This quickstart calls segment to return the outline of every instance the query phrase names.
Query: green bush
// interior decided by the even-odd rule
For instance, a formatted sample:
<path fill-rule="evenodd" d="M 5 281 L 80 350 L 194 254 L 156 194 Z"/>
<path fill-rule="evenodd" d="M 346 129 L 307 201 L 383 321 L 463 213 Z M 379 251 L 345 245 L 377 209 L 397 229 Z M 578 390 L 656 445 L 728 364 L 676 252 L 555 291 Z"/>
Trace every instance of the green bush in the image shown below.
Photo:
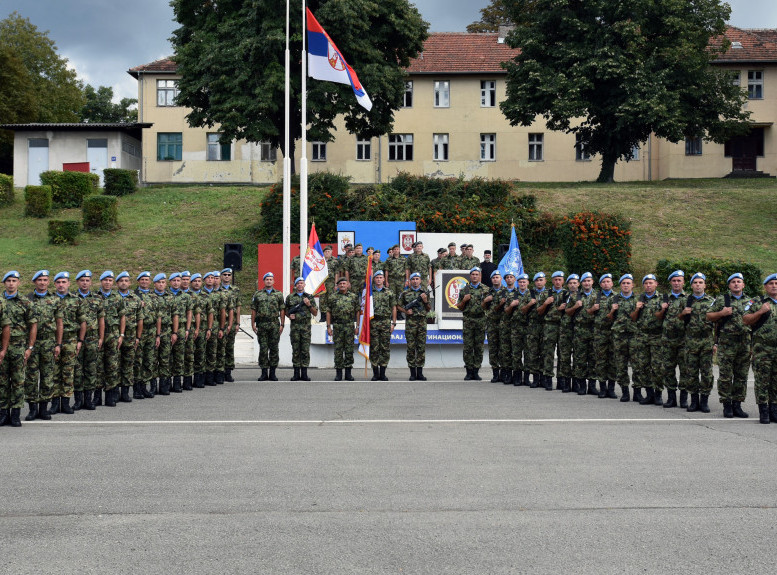
<path fill-rule="evenodd" d="M 138 176 L 137 171 L 133 170 L 117 169 L 104 169 L 104 194 L 112 196 L 123 196 L 133 193 L 137 190 L 138 180 Z"/>
<path fill-rule="evenodd" d="M 0 174 L 0 206 L 5 206 L 13 204 L 14 198 L 13 177 L 9 175 Z"/>
<path fill-rule="evenodd" d="M 116 197 L 110 196 L 100 195 L 98 196 L 90 196 L 84 200 L 82 209 L 84 229 L 88 231 L 101 230 L 106 230 L 110 231 L 118 229 L 118 201 Z"/>
<path fill-rule="evenodd" d="M 77 237 L 80 233 L 81 229 L 81 222 L 74 220 L 50 220 L 48 223 L 48 229 L 49 243 L 57 245 L 61 245 L 66 244 L 75 246 Z"/>
<path fill-rule="evenodd" d="M 52 208 L 52 191 L 51 187 L 47 185 L 37 186 L 28 186 L 25 187 L 25 215 L 29 217 L 35 217 L 42 218 L 48 216 Z"/>
<path fill-rule="evenodd" d="M 706 276 L 706 293 L 716 296 L 721 293 L 725 293 L 727 289 L 727 279 L 731 274 L 739 272 L 743 274 L 745 285 L 745 293 L 750 296 L 762 293 L 762 271 L 755 265 L 742 261 L 711 259 L 691 259 L 676 261 L 662 259 L 657 262 L 655 273 L 661 289 L 667 291 L 671 289 L 667 277 L 674 271 L 680 269 L 685 272 L 686 284 L 686 290 L 690 291 L 690 281 L 693 274 L 700 272 Z"/>
<path fill-rule="evenodd" d="M 99 177 L 95 174 L 80 172 L 58 171 L 46 171 L 40 174 L 40 179 L 42 184 L 51 186 L 52 190 L 52 198 L 55 206 L 65 208 L 81 207 L 84 198 L 94 192 L 99 184 Z"/>
<path fill-rule="evenodd" d="M 560 238 L 568 273 L 582 273 L 590 270 L 595 276 L 608 272 L 617 276 L 631 271 L 630 222 L 616 215 L 593 212 L 581 212 L 565 217 L 560 229 Z"/>

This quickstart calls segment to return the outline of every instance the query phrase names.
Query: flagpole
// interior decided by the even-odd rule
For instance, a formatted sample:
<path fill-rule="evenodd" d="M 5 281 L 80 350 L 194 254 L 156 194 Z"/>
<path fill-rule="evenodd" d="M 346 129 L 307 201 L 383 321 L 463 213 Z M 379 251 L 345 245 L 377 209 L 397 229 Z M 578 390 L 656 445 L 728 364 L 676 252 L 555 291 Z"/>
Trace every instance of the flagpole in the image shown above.
<path fill-rule="evenodd" d="M 308 240 L 308 176 L 307 153 L 307 139 L 306 134 L 307 116 L 306 112 L 307 100 L 307 64 L 306 41 L 307 29 L 306 22 L 307 18 L 306 9 L 306 0 L 302 0 L 302 52 L 301 65 L 302 69 L 301 88 L 302 103 L 301 108 L 301 148 L 300 171 L 300 246 L 307 246 Z M 302 269 L 300 269 L 300 276 L 302 273 Z M 302 257 L 300 264 L 302 266 Z"/>
<path fill-rule="evenodd" d="M 291 221 L 291 174 L 290 151 L 290 60 L 289 37 L 289 0 L 286 0 L 286 38 L 285 61 L 285 123 L 284 146 L 283 177 L 283 220 L 282 281 L 282 293 L 286 296 L 289 292 L 289 286 L 291 279 L 288 275 L 290 257 Z"/>

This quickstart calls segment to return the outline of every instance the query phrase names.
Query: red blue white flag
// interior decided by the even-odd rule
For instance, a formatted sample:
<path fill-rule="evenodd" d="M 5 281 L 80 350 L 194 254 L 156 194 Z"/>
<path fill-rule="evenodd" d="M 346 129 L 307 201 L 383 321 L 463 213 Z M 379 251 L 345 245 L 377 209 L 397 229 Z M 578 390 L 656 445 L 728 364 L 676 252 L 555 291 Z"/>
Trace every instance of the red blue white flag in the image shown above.
<path fill-rule="evenodd" d="M 372 258 L 368 258 L 368 264 L 366 274 L 364 295 L 362 305 L 362 314 L 359 332 L 359 345 L 358 352 L 369 360 L 370 346 L 370 321 L 374 316 L 374 310 L 372 296 Z"/>
<path fill-rule="evenodd" d="M 305 282 L 305 291 L 310 294 L 316 295 L 326 291 L 324 283 L 328 276 L 328 265 L 323 253 L 315 227 L 313 223 L 309 239 L 309 243 L 307 248 L 303 265 L 302 276 Z"/>

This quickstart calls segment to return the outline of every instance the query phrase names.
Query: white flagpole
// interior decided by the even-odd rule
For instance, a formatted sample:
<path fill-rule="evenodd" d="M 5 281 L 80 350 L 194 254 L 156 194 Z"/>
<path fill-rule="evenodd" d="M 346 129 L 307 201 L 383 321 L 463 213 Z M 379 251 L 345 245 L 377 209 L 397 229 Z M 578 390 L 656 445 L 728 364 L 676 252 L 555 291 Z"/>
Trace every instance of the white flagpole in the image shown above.
<path fill-rule="evenodd" d="M 302 0 L 302 56 L 301 63 L 302 67 L 301 88 L 302 103 L 301 108 L 301 148 L 300 171 L 300 248 L 301 258 L 300 265 L 303 265 L 305 252 L 308 242 L 308 185 L 307 144 L 306 130 L 307 120 L 306 108 L 307 104 L 307 93 L 306 89 L 307 83 L 306 26 L 306 0 Z M 300 277 L 302 277 L 302 269 L 300 269 Z"/>
<path fill-rule="evenodd" d="M 290 134 L 290 60 L 289 37 L 289 0 L 286 0 L 286 39 L 285 62 L 285 127 L 283 177 L 283 233 L 282 289 L 283 296 L 288 295 L 291 278 L 288 275 L 290 256 L 291 199 L 290 195 L 291 191 Z"/>

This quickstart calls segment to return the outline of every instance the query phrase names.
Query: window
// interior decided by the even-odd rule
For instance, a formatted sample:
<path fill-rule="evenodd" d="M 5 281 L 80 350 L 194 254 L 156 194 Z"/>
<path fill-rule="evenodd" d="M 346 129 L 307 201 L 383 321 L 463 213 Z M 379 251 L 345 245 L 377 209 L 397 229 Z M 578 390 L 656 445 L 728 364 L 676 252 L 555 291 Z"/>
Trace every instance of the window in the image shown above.
<path fill-rule="evenodd" d="M 326 161 L 326 142 L 312 142 L 312 161 Z"/>
<path fill-rule="evenodd" d="M 157 80 L 157 106 L 176 106 L 175 100 L 178 94 L 177 80 Z"/>
<path fill-rule="evenodd" d="M 702 155 L 702 137 L 697 137 L 693 138 L 685 138 L 685 155 L 688 156 Z"/>
<path fill-rule="evenodd" d="M 739 86 L 741 85 L 741 75 L 739 71 L 731 71 L 730 74 L 732 85 Z"/>
<path fill-rule="evenodd" d="M 763 99 L 763 71 L 757 70 L 748 70 L 748 97 L 751 99 Z"/>
<path fill-rule="evenodd" d="M 496 134 L 480 134 L 480 161 L 495 161 Z"/>
<path fill-rule="evenodd" d="M 231 160 L 231 143 L 220 143 L 221 133 L 209 133 L 207 136 L 207 161 L 226 161 Z"/>
<path fill-rule="evenodd" d="M 389 144 L 389 161 L 413 161 L 413 134 L 391 134 L 388 136 Z"/>
<path fill-rule="evenodd" d="M 639 145 L 635 145 L 632 149 L 631 154 L 631 160 L 637 161 L 640 160 L 640 147 Z"/>
<path fill-rule="evenodd" d="M 543 161 L 543 134 L 541 133 L 528 134 L 529 144 L 529 161 Z"/>
<path fill-rule="evenodd" d="M 434 81 L 434 107 L 444 107 L 446 108 L 450 106 L 450 85 L 449 81 Z"/>
<path fill-rule="evenodd" d="M 157 146 L 158 150 L 157 157 L 158 161 L 182 161 L 182 133 L 157 133 Z"/>
<path fill-rule="evenodd" d="M 496 107 L 496 81 L 481 81 L 481 107 Z"/>
<path fill-rule="evenodd" d="M 581 140 L 580 134 L 576 134 L 575 153 L 575 157 L 576 161 L 590 161 L 591 155 L 587 151 L 584 144 Z"/>
<path fill-rule="evenodd" d="M 433 159 L 436 161 L 448 161 L 449 135 L 447 134 L 434 134 L 433 139 L 434 148 L 433 149 Z"/>
<path fill-rule="evenodd" d="M 401 107 L 407 108 L 412 107 L 413 103 L 413 82 L 408 80 L 405 84 L 405 91 L 403 97 L 403 102 Z"/>
<path fill-rule="evenodd" d="M 260 154 L 260 161 L 267 162 L 276 162 L 277 156 L 277 148 L 273 146 L 270 142 L 259 142 Z"/>
<path fill-rule="evenodd" d="M 357 137 L 356 144 L 356 159 L 366 161 L 371 160 L 371 139 L 366 139 Z"/>

